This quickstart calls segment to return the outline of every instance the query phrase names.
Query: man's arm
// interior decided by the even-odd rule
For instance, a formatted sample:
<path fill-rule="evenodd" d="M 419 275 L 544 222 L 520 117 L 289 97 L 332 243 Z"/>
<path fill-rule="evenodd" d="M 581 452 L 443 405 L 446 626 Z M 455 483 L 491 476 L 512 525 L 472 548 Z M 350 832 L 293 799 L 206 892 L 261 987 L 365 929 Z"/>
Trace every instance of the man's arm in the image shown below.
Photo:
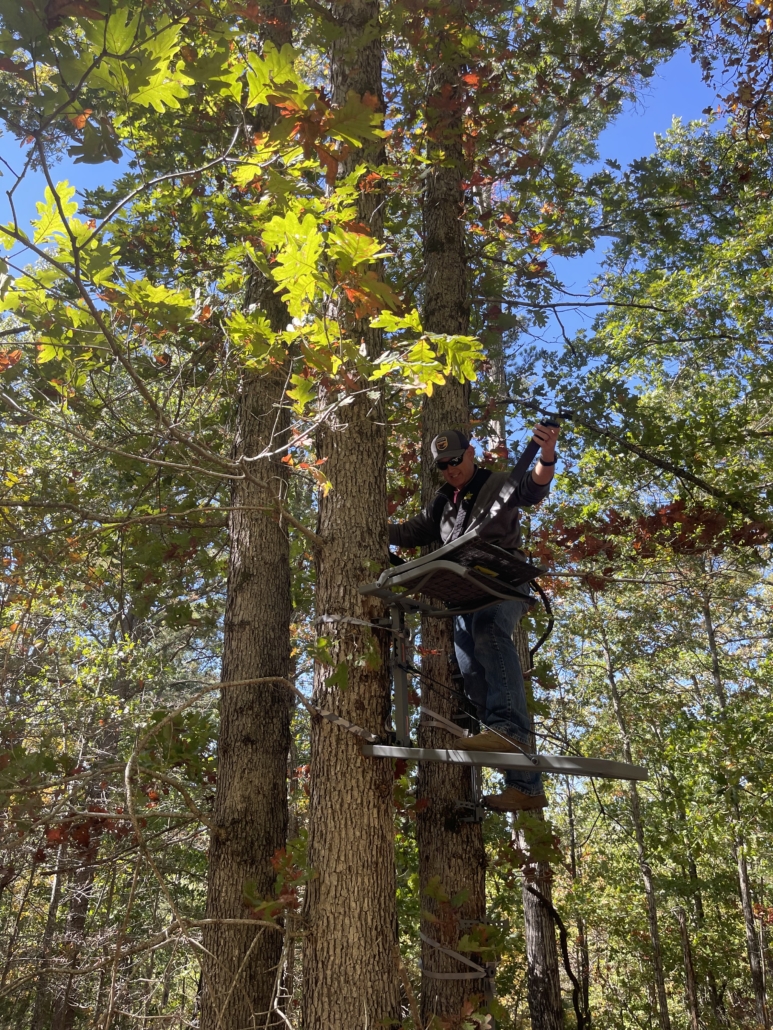
<path fill-rule="evenodd" d="M 554 426 L 547 426 L 540 423 L 534 428 L 533 437 L 541 445 L 540 456 L 535 467 L 524 475 L 509 500 L 509 504 L 520 508 L 534 506 L 548 496 L 554 473 L 556 458 L 555 446 L 561 428 Z"/>
<path fill-rule="evenodd" d="M 534 439 L 541 445 L 540 456 L 534 469 L 531 474 L 534 482 L 537 486 L 549 486 L 554 474 L 556 457 L 555 447 L 560 431 L 560 427 L 544 425 L 540 423 L 534 429 Z"/>
<path fill-rule="evenodd" d="M 390 523 L 388 528 L 389 532 L 389 544 L 393 546 L 410 547 L 425 546 L 440 540 L 439 528 L 426 510 L 402 523 Z"/>

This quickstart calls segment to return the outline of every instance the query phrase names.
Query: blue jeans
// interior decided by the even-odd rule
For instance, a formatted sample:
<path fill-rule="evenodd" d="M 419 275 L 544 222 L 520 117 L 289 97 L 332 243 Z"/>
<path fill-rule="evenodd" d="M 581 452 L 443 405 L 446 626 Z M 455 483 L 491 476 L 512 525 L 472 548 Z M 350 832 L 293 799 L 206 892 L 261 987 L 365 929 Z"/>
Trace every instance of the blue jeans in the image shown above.
<path fill-rule="evenodd" d="M 527 602 L 506 601 L 474 613 L 456 616 L 454 622 L 454 641 L 457 660 L 464 679 L 465 692 L 476 709 L 479 721 L 511 737 L 528 747 L 532 721 L 527 710 L 525 686 L 520 662 L 513 638 L 515 627 L 529 608 Z M 513 786 L 525 794 L 536 795 L 543 793 L 542 781 L 539 772 L 507 770 L 505 776 L 506 786 Z"/>

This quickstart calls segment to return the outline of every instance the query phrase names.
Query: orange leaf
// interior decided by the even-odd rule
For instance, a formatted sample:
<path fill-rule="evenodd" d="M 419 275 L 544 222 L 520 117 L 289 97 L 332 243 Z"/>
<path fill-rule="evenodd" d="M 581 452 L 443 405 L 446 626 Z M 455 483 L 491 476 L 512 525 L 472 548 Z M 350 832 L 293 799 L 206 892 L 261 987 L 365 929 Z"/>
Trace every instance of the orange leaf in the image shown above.
<path fill-rule="evenodd" d="M 376 184 L 383 178 L 378 172 L 371 172 L 361 180 L 360 179 L 359 187 L 362 192 L 370 192 L 376 188 Z"/>
<path fill-rule="evenodd" d="M 18 349 L 10 351 L 4 350 L 0 350 L 0 371 L 5 371 L 17 363 L 22 358 L 22 351 Z"/>
<path fill-rule="evenodd" d="M 92 109 L 86 109 L 80 114 L 68 117 L 68 118 L 76 129 L 83 129 L 87 121 L 89 116 L 92 112 Z"/>

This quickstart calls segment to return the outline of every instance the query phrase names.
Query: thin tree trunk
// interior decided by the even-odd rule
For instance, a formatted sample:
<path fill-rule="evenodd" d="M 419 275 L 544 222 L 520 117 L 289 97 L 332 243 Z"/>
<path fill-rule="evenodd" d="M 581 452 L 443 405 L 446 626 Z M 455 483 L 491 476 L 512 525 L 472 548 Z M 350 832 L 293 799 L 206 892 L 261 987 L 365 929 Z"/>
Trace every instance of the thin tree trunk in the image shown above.
<path fill-rule="evenodd" d="M 548 862 L 540 862 L 526 865 L 523 871 L 522 899 L 524 912 L 528 998 L 532 1030 L 563 1030 L 564 1021 L 555 923 L 548 907 L 526 887 L 531 886 L 548 902 L 552 904 L 552 871 Z M 527 630 L 522 623 L 516 627 L 514 638 L 523 670 L 527 671 L 530 665 Z M 530 813 L 532 818 L 544 819 L 542 811 Z M 532 734 L 530 745 L 536 751 L 535 739 Z M 520 840 L 522 848 L 527 849 L 526 840 Z"/>
<path fill-rule="evenodd" d="M 652 958 L 657 1013 L 661 1030 L 671 1030 L 664 973 L 658 917 L 657 902 L 653 876 L 646 848 L 640 800 L 636 781 L 631 781 L 629 785 L 631 815 L 633 824 L 639 865 L 645 893 Z M 614 712 L 622 738 L 624 760 L 628 763 L 633 762 L 629 731 L 619 691 L 608 638 L 602 621 L 600 630 L 605 656 L 607 676 Z"/>
<path fill-rule="evenodd" d="M 687 872 L 690 883 L 690 892 L 693 904 L 693 916 L 697 927 L 701 929 L 705 923 L 705 913 L 697 866 L 691 847 L 687 845 L 686 852 Z M 723 1005 L 713 969 L 708 968 L 706 975 L 706 985 L 709 1004 L 716 1023 L 721 1025 L 727 1022 L 727 1016 Z M 669 769 L 672 792 L 675 800 L 679 820 L 684 829 L 684 839 L 688 841 L 687 820 L 687 814 L 676 777 Z"/>
<path fill-rule="evenodd" d="M 60 870 L 63 847 L 61 843 L 57 849 L 56 868 L 53 879 L 46 922 L 41 940 L 39 970 L 32 1021 L 32 1030 L 48 1030 L 55 1001 L 54 992 L 55 986 L 54 979 L 46 974 L 50 964 L 61 896 L 62 877 Z"/>
<path fill-rule="evenodd" d="M 303 955 L 303 1030 L 364 1030 L 399 1022 L 400 1004 L 395 950 L 397 937 L 391 762 L 362 756 L 358 737 L 325 720 L 312 722 L 309 827 L 309 863 L 315 874 L 307 889 L 307 933 Z M 316 664 L 314 682 L 315 702 L 380 735 L 384 732 L 390 704 L 387 632 L 329 618 L 340 616 L 373 622 L 384 616 L 380 602 L 358 594 L 358 584 L 372 577 L 373 564 L 383 568 L 387 560 L 386 495 L 386 433 L 383 397 L 362 393 L 318 432 L 317 450 L 333 489 L 319 497 L 316 610 L 321 634 L 328 638 L 332 664 Z M 331 52 L 332 100 L 341 105 L 350 92 L 375 98 L 378 110 L 383 113 L 379 12 L 376 0 L 338 0 L 330 9 L 339 33 Z M 376 190 L 360 192 L 358 216 L 376 238 L 382 236 L 382 194 Z M 338 318 L 375 358 L 381 347 L 380 334 L 342 309 Z M 384 163 L 381 142 L 363 147 L 343 165 L 344 174 L 363 161 L 372 166 Z"/>
<path fill-rule="evenodd" d="M 699 1004 L 687 918 L 684 908 L 679 906 L 675 911 L 680 933 L 685 973 L 685 995 L 691 1030 L 699 1030 Z"/>
<path fill-rule="evenodd" d="M 463 153 L 461 116 L 455 105 L 463 69 L 455 55 L 454 38 L 464 25 L 464 10 L 457 0 L 443 8 L 441 29 L 429 44 L 437 49 L 435 69 L 430 80 L 427 112 L 429 169 L 423 195 L 424 327 L 431 332 L 459 334 L 468 332 L 470 310 L 467 263 L 464 240 L 464 196 L 461 184 L 467 163 Z M 419 764 L 417 832 L 422 909 L 440 921 L 424 918 L 421 925 L 423 935 L 454 951 L 469 924 L 485 920 L 485 853 L 481 824 L 474 821 L 474 774 L 470 768 L 432 763 Z M 482 979 L 436 979 L 432 974 L 470 973 L 469 967 L 422 941 L 421 1020 L 426 1024 L 435 1016 L 442 1021 L 456 1021 L 466 997 L 484 997 L 485 983 Z M 450 620 L 422 619 L 422 647 L 428 652 L 422 660 L 422 704 L 451 720 L 462 708 L 448 662 L 453 653 L 453 627 Z M 442 428 L 452 426 L 467 431 L 469 389 L 453 379 L 424 401 L 422 415 L 422 503 L 428 503 L 439 487 L 430 454 L 430 442 Z M 419 747 L 448 748 L 452 734 L 441 728 L 419 724 Z M 438 880 L 448 897 L 464 892 L 467 898 L 457 910 L 425 894 L 429 882 Z M 444 108 L 432 101 L 442 96 L 449 102 Z"/>
<path fill-rule="evenodd" d="M 728 791 L 729 809 L 733 831 L 733 850 L 738 876 L 739 891 L 743 912 L 747 951 L 758 1023 L 767 1030 L 770 1025 L 767 1005 L 762 955 L 755 923 L 752 891 L 746 857 L 746 848 L 742 824 L 739 795 L 737 788 L 733 787 Z M 712 679 L 723 723 L 727 720 L 727 696 L 721 672 L 720 655 L 708 597 L 703 598 L 703 613 L 712 664 Z"/>
<path fill-rule="evenodd" d="M 218 749 L 218 776 L 213 813 L 214 830 L 210 840 L 206 916 L 210 919 L 240 919 L 246 916 L 245 889 L 258 898 L 272 897 L 276 874 L 271 859 L 286 844 L 287 818 L 286 764 L 290 741 L 291 697 L 284 686 L 228 688 L 221 695 Z M 222 682 L 288 675 L 290 670 L 290 622 L 292 609 L 287 528 L 271 509 L 287 493 L 288 471 L 278 458 L 249 463 L 250 478 L 234 481 L 229 519 L 230 548 L 222 666 Z M 206 926 L 203 935 L 201 1030 L 237 1030 L 252 1026 L 256 1013 L 260 1027 L 281 1023 L 280 1017 L 270 1013 L 277 967 L 282 953 L 282 935 L 276 931 L 217 922 Z M 283 403 L 288 369 L 282 364 L 262 374 L 242 373 L 233 458 L 252 457 L 283 442 L 288 423 Z M 282 331 L 287 323 L 286 309 L 274 292 L 274 284 L 255 271 L 248 282 L 244 304 L 255 305 L 267 314 L 273 331 Z M 290 5 L 284 0 L 263 3 L 264 38 L 279 47 L 291 41 Z M 267 108 L 262 116 L 269 125 L 274 113 Z"/>
<path fill-rule="evenodd" d="M 590 1005 L 590 962 L 586 926 L 583 918 L 578 915 L 577 920 L 577 943 L 575 951 L 581 989 L 581 1004 L 585 1027 L 589 1030 L 592 1024 Z M 573 882 L 581 879 L 577 858 L 576 833 L 573 792 L 570 784 L 568 788 L 567 805 L 568 819 L 570 834 L 570 869 Z"/>
<path fill-rule="evenodd" d="M 4 990 L 11 968 L 14 951 L 21 927 L 21 923 L 38 867 L 33 861 L 30 866 L 30 875 L 25 887 L 14 921 L 13 930 L 9 936 L 6 950 L 2 975 L 0 979 L 0 991 Z"/>
<path fill-rule="evenodd" d="M 63 996 L 59 1000 L 53 1023 L 53 1030 L 72 1030 L 79 1010 L 76 1004 L 74 972 L 79 964 L 80 953 L 85 941 L 85 929 L 96 873 L 94 862 L 98 849 L 100 832 L 96 829 L 96 843 L 93 840 L 86 854 L 73 852 L 71 860 L 80 861 L 79 867 L 72 873 L 68 887 L 69 895 L 64 937 L 70 953 L 70 967 L 73 971 L 65 983 Z"/>

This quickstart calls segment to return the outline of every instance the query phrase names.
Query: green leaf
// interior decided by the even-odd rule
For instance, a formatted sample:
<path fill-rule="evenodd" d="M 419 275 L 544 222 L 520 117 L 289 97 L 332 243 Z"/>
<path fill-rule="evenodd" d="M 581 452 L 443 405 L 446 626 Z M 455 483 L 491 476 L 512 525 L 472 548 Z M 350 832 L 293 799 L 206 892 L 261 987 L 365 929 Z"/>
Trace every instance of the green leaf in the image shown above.
<path fill-rule="evenodd" d="M 325 685 L 329 687 L 334 687 L 342 691 L 348 690 L 349 680 L 348 667 L 347 662 L 343 661 L 338 663 L 333 673 L 326 678 Z"/>
<path fill-rule="evenodd" d="M 74 215 L 78 208 L 78 202 L 71 199 L 75 196 L 75 187 L 70 185 L 66 180 L 57 184 L 56 189 L 56 196 L 47 185 L 44 192 L 45 200 L 35 203 L 40 218 L 30 221 L 34 229 L 33 242 L 37 244 L 49 241 L 57 235 L 66 234 L 65 225 L 60 214 L 57 198 L 64 214 L 68 219 Z"/>
<path fill-rule="evenodd" d="M 389 332 L 395 332 L 401 330 L 406 330 L 421 333 L 423 331 L 418 311 L 414 308 L 407 314 L 403 315 L 399 315 L 391 311 L 384 310 L 377 316 L 371 320 L 370 325 L 375 328 L 382 328 Z"/>
<path fill-rule="evenodd" d="M 380 127 L 383 121 L 383 115 L 364 102 L 356 92 L 350 91 L 343 106 L 333 111 L 326 123 L 326 131 L 328 135 L 357 147 L 361 146 L 364 141 L 374 141 L 387 135 Z"/>
<path fill-rule="evenodd" d="M 262 56 L 252 53 L 247 57 L 248 67 L 246 75 L 249 92 L 246 105 L 248 108 L 269 103 L 269 97 L 280 87 L 290 86 L 292 93 L 301 88 L 306 92 L 294 68 L 295 52 L 289 44 L 284 44 L 279 51 L 271 42 L 265 42 Z"/>
<path fill-rule="evenodd" d="M 291 375 L 292 388 L 287 390 L 287 394 L 294 402 L 294 410 L 299 414 L 303 414 L 306 407 L 316 398 L 318 387 L 316 382 L 313 378 L 295 374 Z"/>

